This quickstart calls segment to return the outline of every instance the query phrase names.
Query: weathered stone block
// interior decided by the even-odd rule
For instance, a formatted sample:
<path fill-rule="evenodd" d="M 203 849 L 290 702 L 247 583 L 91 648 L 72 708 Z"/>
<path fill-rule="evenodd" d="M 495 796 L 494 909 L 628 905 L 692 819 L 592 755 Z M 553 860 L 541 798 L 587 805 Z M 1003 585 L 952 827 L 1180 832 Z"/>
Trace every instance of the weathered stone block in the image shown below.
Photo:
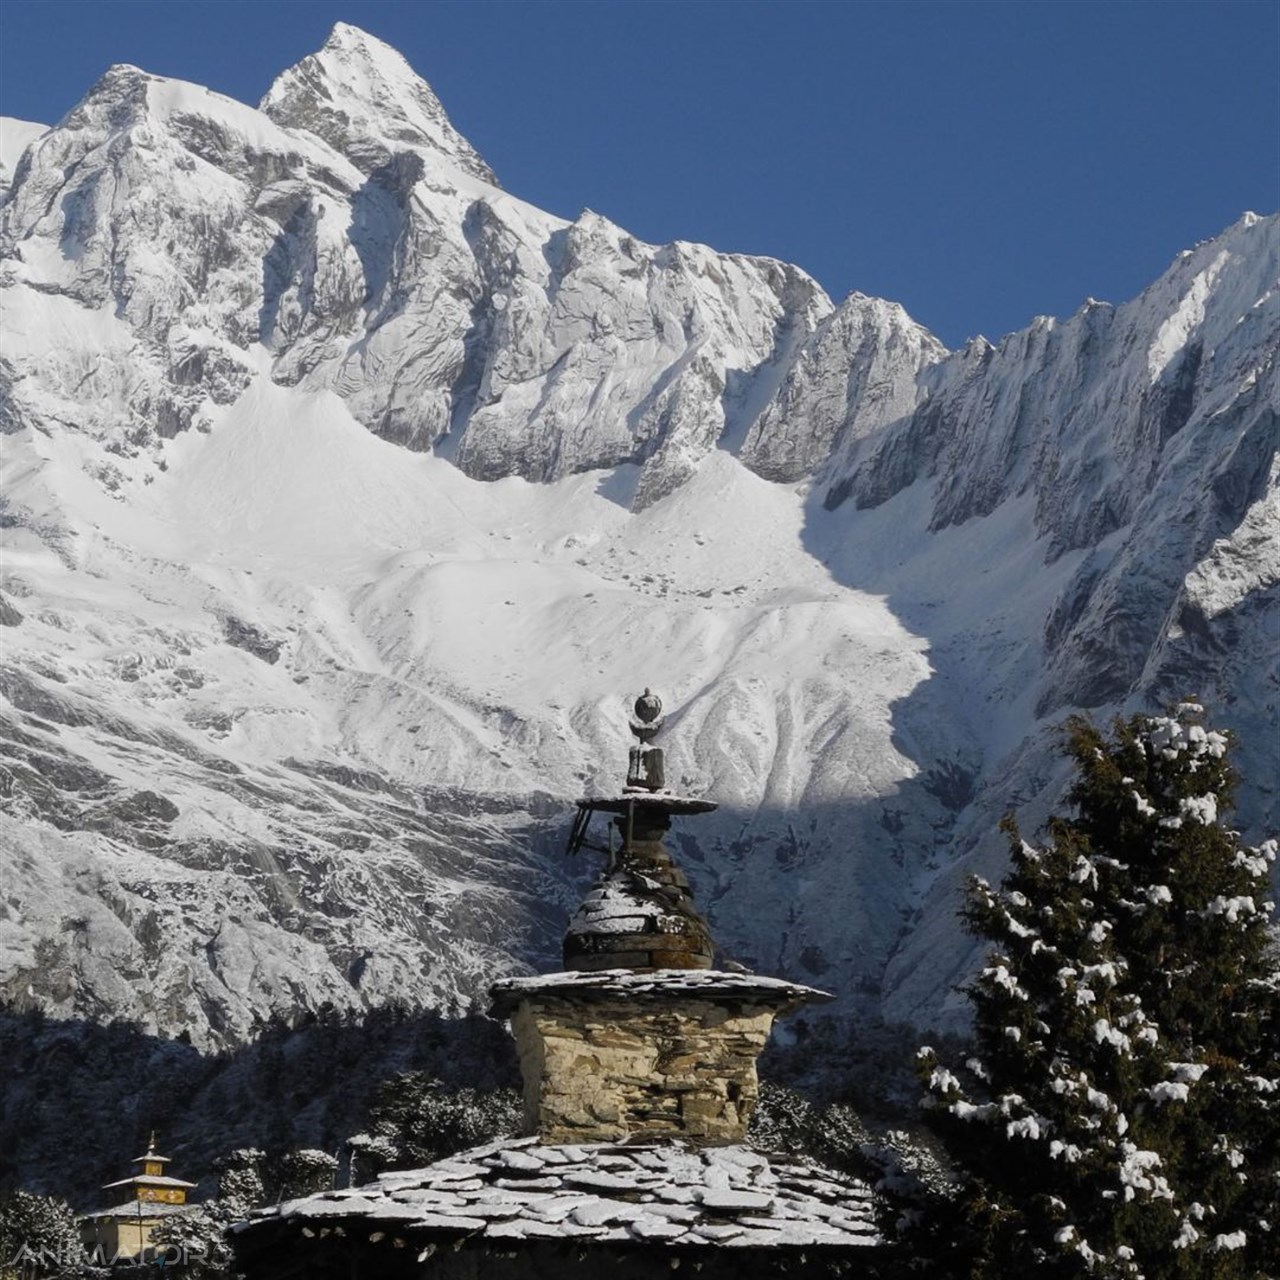
<path fill-rule="evenodd" d="M 540 995 L 520 1002 L 512 1018 L 525 1082 L 525 1127 L 549 1143 L 613 1141 L 628 1137 L 675 1133 L 694 1141 L 715 1144 L 743 1141 L 758 1092 L 755 1060 L 782 1005 L 698 994 L 676 999 L 610 998 L 587 1001 Z"/>

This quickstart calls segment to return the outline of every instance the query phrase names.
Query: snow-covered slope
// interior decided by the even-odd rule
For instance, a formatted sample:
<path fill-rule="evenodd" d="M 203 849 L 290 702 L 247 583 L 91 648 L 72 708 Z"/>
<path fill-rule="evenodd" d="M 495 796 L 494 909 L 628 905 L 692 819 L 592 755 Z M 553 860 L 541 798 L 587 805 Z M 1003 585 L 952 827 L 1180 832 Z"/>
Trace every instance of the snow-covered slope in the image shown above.
<path fill-rule="evenodd" d="M 1190 694 L 1201 698 L 1240 735 L 1237 763 L 1246 779 L 1237 820 L 1257 838 L 1276 829 L 1277 709 L 1280 698 L 1280 522 L 1277 518 L 1276 451 L 1280 438 L 1280 218 L 1247 215 L 1220 236 L 1185 253 L 1142 296 L 1118 308 L 1091 301 L 1065 324 L 1043 318 L 994 347 L 980 339 L 925 374 L 925 403 L 884 432 L 859 440 L 827 461 L 814 495 L 841 523 L 835 544 L 816 537 L 841 583 L 885 594 L 897 617 L 928 641 L 937 679 L 951 699 L 949 718 L 974 743 L 978 790 L 953 831 L 954 848 L 976 850 L 939 879 L 925 903 L 925 916 L 946 925 L 962 869 L 998 874 L 1003 844 L 991 833 L 1003 809 L 1026 802 L 1030 827 L 1057 795 L 1052 727 L 1073 711 L 1161 706 Z M 887 973 L 895 1012 L 918 1017 L 934 1005 L 943 967 L 957 975 L 970 958 L 954 925 L 937 936 L 927 930 L 907 942 Z M 867 549 L 893 537 L 897 558 L 868 558 Z"/>
<path fill-rule="evenodd" d="M 243 1036 L 269 1007 L 472 995 L 518 956 L 553 952 L 571 896 L 559 848 L 568 796 L 617 786 L 627 747 L 620 693 L 655 674 L 679 712 L 672 759 L 685 784 L 730 806 L 703 846 L 702 897 L 745 925 L 759 909 L 754 846 L 775 866 L 806 872 L 760 926 L 721 930 L 741 954 L 784 968 L 788 916 L 806 917 L 802 950 L 871 955 L 892 940 L 882 911 L 904 888 L 872 865 L 869 902 L 849 874 L 873 854 L 866 840 L 813 827 L 816 813 L 893 784 L 914 768 L 890 743 L 888 705 L 927 676 L 924 655 L 878 599 L 839 587 L 800 544 L 803 500 L 718 454 L 679 491 L 636 516 L 603 492 L 598 473 L 539 487 L 518 479 L 475 482 L 442 459 L 408 453 L 364 431 L 329 392 L 303 396 L 260 378 L 212 428 L 169 443 L 163 477 L 104 492 L 82 469 L 89 441 L 34 432 L 4 484 L 21 524 L 8 529 L 5 591 L 23 618 L 4 638 L 12 811 L 39 839 L 11 833 L 25 858 L 9 867 L 8 989 L 72 1008 Z"/>
<path fill-rule="evenodd" d="M 588 872 L 558 854 L 570 797 L 616 784 L 626 756 L 622 696 L 651 683 L 669 702 L 674 775 L 724 807 L 677 837 L 725 951 L 743 962 L 840 989 L 847 1009 L 936 1020 L 970 954 L 953 921 L 961 872 L 999 860 L 993 822 L 1012 803 L 1042 814 L 1059 794 L 1049 730 L 1065 714 L 1199 691 L 1248 736 L 1245 820 L 1258 829 L 1273 816 L 1276 614 L 1277 219 L 1247 219 L 1179 260 L 1142 298 L 949 354 L 896 305 L 854 294 L 838 307 L 798 268 L 681 243 L 655 248 L 588 211 L 569 225 L 509 196 L 396 52 L 342 24 L 322 50 L 281 76 L 257 110 L 196 87 L 115 66 L 55 128 L 5 126 L 0 386 L 5 550 L 0 593 L 4 762 L 0 982 L 9 999 L 229 1043 L 277 1012 L 402 1000 L 444 1007 L 471 999 L 493 976 L 555 953 L 563 915 Z"/>
<path fill-rule="evenodd" d="M 261 111 L 283 125 L 312 132 L 355 163 L 364 173 L 375 173 L 405 148 L 426 152 L 432 161 L 443 161 L 488 185 L 497 186 L 497 178 L 469 142 L 454 129 L 436 95 L 397 51 L 355 27 L 338 22 L 323 48 L 279 76 L 259 105 Z"/>
<path fill-rule="evenodd" d="M 0 117 L 0 198 L 4 197 L 11 184 L 19 162 L 27 147 L 47 130 L 44 125 L 8 117 Z"/>

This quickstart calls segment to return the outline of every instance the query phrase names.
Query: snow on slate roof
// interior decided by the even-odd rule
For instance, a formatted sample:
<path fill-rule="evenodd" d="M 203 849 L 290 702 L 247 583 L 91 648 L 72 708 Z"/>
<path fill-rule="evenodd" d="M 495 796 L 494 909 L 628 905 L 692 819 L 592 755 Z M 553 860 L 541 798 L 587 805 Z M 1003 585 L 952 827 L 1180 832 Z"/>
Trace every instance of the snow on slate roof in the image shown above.
<path fill-rule="evenodd" d="M 386 1173 L 367 1186 L 320 1193 L 255 1213 L 255 1221 L 285 1220 L 305 1229 L 307 1222 L 342 1218 L 422 1234 L 515 1241 L 549 1236 L 569 1240 L 685 1247 L 706 1245 L 795 1248 L 821 1246 L 874 1246 L 880 1244 L 870 1188 L 856 1180 L 801 1160 L 772 1158 L 744 1146 L 700 1148 L 683 1143 L 544 1145 L 531 1137 L 499 1141 L 455 1155 L 421 1170 Z M 253 1230 L 253 1221 L 237 1230 Z"/>
<path fill-rule="evenodd" d="M 680 796 L 668 790 L 652 791 L 640 788 L 624 788 L 621 792 L 581 798 L 576 802 L 579 807 L 589 807 L 604 811 L 625 813 L 633 804 L 642 807 L 658 807 L 674 814 L 690 814 L 711 812 L 719 807 L 717 803 L 700 798 Z"/>
<path fill-rule="evenodd" d="M 108 1209 L 95 1210 L 79 1216 L 78 1221 L 89 1221 L 102 1218 L 126 1218 L 146 1220 L 190 1212 L 198 1206 L 190 1204 L 175 1204 L 166 1202 L 131 1200 Z"/>
<path fill-rule="evenodd" d="M 715 970 L 671 969 L 644 971 L 613 969 L 593 971 L 569 971 L 501 979 L 490 987 L 494 1016 L 504 1016 L 524 997 L 536 995 L 551 996 L 570 994 L 577 996 L 599 996 L 660 994 L 665 998 L 685 996 L 720 996 L 731 999 L 777 1002 L 780 998 L 797 1001 L 831 1000 L 829 993 L 793 982 L 746 973 L 735 973 Z"/>
<path fill-rule="evenodd" d="M 142 1174 L 132 1176 L 104 1185 L 102 1189 L 137 1185 L 141 1186 L 171 1188 L 193 1188 L 198 1184 L 168 1176 Z"/>

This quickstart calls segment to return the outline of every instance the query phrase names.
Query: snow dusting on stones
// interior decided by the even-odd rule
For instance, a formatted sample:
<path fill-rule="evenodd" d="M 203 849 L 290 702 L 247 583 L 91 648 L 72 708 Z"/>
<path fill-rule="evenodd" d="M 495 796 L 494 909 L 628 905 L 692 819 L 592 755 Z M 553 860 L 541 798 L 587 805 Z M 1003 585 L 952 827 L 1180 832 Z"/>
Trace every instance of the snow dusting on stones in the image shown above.
<path fill-rule="evenodd" d="M 366 1186 L 315 1195 L 258 1213 L 256 1221 L 274 1217 L 296 1225 L 347 1220 L 389 1226 L 416 1239 L 480 1236 L 516 1240 L 548 1235 L 568 1240 L 643 1243 L 660 1246 L 786 1247 L 878 1246 L 871 1191 L 813 1164 L 771 1157 L 742 1146 L 700 1148 L 673 1143 L 543 1147 L 533 1137 L 488 1144 L 413 1172 L 388 1174 Z"/>

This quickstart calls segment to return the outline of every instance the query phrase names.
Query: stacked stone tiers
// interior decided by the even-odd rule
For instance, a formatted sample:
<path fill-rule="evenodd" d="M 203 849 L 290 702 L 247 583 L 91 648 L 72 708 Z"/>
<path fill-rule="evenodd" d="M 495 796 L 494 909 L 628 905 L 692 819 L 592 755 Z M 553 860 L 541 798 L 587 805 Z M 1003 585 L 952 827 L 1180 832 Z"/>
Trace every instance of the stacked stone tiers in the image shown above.
<path fill-rule="evenodd" d="M 674 816 L 710 812 L 715 804 L 632 784 L 633 779 L 661 786 L 662 760 L 633 767 L 621 795 L 581 801 L 570 849 L 586 846 L 608 854 L 608 866 L 569 923 L 564 942 L 565 972 L 500 980 L 491 988 L 493 1016 L 508 1019 L 516 1038 L 524 1084 L 524 1137 L 492 1143 L 412 1172 L 385 1174 L 370 1186 L 325 1192 L 263 1212 L 237 1232 L 237 1256 L 255 1279 L 367 1280 L 647 1280 L 688 1263 L 707 1280 L 740 1280 L 744 1276 L 877 1276 L 881 1250 L 870 1189 L 854 1178 L 752 1150 L 744 1143 L 759 1091 L 755 1064 L 777 1016 L 829 994 L 787 980 L 713 970 L 713 942 L 686 880 L 662 842 Z M 661 703 L 647 692 L 637 703 L 631 730 L 646 746 L 657 731 Z M 608 845 L 587 845 L 586 832 L 597 810 L 612 815 Z"/>
<path fill-rule="evenodd" d="M 587 815 L 597 810 L 612 814 L 620 846 L 610 866 L 571 919 L 564 941 L 565 968 L 590 971 L 623 968 L 650 970 L 674 968 L 710 969 L 715 951 L 707 923 L 695 907 L 690 883 L 674 862 L 663 842 L 674 815 L 712 812 L 714 803 L 670 794 L 633 789 L 616 796 L 578 801 L 580 811 Z"/>
<path fill-rule="evenodd" d="M 758 1094 L 756 1060 L 767 1041 L 774 1018 L 804 1003 L 832 997 L 807 986 L 758 976 L 702 970 L 676 969 L 656 971 L 573 972 L 503 980 L 492 988 L 494 1016 L 511 1018 L 524 1078 L 525 1131 L 549 1143 L 618 1141 L 630 1138 L 678 1138 L 701 1144 L 742 1143 Z"/>

